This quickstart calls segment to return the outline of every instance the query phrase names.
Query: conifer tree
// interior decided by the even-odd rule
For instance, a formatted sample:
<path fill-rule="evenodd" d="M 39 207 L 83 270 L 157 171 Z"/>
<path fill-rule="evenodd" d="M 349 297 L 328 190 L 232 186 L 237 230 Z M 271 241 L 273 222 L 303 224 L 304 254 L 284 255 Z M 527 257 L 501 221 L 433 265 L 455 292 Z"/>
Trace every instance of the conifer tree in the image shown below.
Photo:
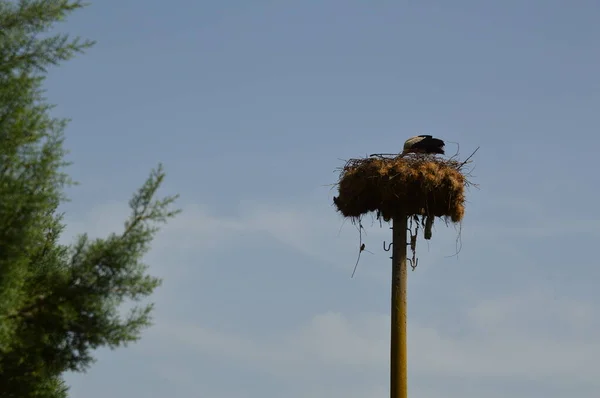
<path fill-rule="evenodd" d="M 116 348 L 139 339 L 144 328 L 150 325 L 151 305 L 138 305 L 125 317 L 119 311 L 122 302 L 147 298 L 161 281 L 149 275 L 141 257 L 149 250 L 158 226 L 179 212 L 171 207 L 177 196 L 156 199 L 156 194 L 165 176 L 160 164 L 130 201 L 131 213 L 122 230 L 103 239 L 89 239 L 84 233 L 70 246 L 59 244 L 59 237 L 65 226 L 58 208 L 65 201 L 64 188 L 73 183 L 65 172 L 63 133 L 67 120 L 53 118 L 42 88 L 47 68 L 58 65 L 92 46 L 92 42 L 51 32 L 55 24 L 84 5 L 79 1 L 59 0 L 0 0 L 0 397 L 66 397 L 68 390 L 61 377 L 66 371 L 85 371 L 93 363 L 93 350 L 100 347 Z"/>

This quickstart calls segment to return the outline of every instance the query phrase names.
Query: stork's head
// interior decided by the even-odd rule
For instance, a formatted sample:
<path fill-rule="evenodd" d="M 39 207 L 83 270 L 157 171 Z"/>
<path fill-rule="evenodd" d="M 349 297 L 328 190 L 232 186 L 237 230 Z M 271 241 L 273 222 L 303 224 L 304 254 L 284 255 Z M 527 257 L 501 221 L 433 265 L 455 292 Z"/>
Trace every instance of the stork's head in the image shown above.
<path fill-rule="evenodd" d="M 403 156 L 414 152 L 414 149 L 412 148 L 412 144 L 409 139 L 409 141 L 404 142 L 403 152 L 402 150 L 401 156 Z"/>
<path fill-rule="evenodd" d="M 423 138 L 419 136 L 415 136 L 410 138 L 405 141 L 403 148 L 402 155 L 405 155 L 409 153 L 416 153 L 417 149 L 415 148 L 415 144 L 416 144 L 423 140 Z"/>

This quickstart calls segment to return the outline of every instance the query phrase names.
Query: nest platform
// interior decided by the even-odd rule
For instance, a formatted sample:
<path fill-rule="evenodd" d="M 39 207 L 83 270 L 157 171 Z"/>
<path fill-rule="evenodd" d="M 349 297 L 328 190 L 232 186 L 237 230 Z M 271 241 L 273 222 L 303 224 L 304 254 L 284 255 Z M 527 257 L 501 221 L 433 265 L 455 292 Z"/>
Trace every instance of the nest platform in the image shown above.
<path fill-rule="evenodd" d="M 464 215 L 465 189 L 469 182 L 460 170 L 466 162 L 440 158 L 430 155 L 409 155 L 404 157 L 372 157 L 349 160 L 341 170 L 338 185 L 338 196 L 334 198 L 334 204 L 343 216 L 356 219 L 369 212 L 377 212 L 377 217 L 389 222 L 396 214 L 403 213 L 409 216 L 440 217 L 455 223 L 460 222 Z"/>

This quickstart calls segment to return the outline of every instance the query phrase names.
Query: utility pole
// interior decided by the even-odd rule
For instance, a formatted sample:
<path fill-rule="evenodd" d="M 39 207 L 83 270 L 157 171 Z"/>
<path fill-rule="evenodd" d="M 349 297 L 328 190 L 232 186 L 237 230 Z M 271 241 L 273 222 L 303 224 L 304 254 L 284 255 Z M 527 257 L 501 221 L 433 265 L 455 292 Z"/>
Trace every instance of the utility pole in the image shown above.
<path fill-rule="evenodd" d="M 440 217 L 460 224 L 465 212 L 465 188 L 472 185 L 464 172 L 465 167 L 477 150 L 462 162 L 453 157 L 449 159 L 440 158 L 432 155 L 439 152 L 429 145 L 430 151 L 409 156 L 387 157 L 383 154 L 374 154 L 367 158 L 349 159 L 341 170 L 337 185 L 339 195 L 333 198 L 334 205 L 343 216 L 359 223 L 363 215 L 376 211 L 377 219 L 392 223 L 393 237 L 389 246 L 384 242 L 384 251 L 392 250 L 391 318 L 390 365 L 390 398 L 407 398 L 407 261 L 407 235 L 409 218 L 414 217 L 419 218 L 424 228 L 424 239 L 431 240 L 434 217 Z M 416 229 L 415 234 L 411 234 L 411 249 L 414 259 L 417 235 Z M 418 138 L 418 143 L 431 136 L 418 136 L 408 140 L 407 145 Z M 365 249 L 362 244 L 360 250 Z M 416 267 L 416 263 L 410 265 Z"/>
<path fill-rule="evenodd" d="M 390 372 L 390 398 L 407 398 L 407 244 L 406 240 L 407 224 L 407 215 L 403 212 L 396 215 L 393 219 L 393 241 L 391 299 L 391 317 Z"/>

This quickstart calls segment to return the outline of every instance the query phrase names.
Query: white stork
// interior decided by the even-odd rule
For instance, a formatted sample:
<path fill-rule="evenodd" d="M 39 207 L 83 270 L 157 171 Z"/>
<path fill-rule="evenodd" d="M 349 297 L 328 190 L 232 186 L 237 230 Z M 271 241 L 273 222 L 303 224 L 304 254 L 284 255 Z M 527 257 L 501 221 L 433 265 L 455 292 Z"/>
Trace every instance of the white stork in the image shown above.
<path fill-rule="evenodd" d="M 409 153 L 432 154 L 445 154 L 444 147 L 445 144 L 443 140 L 434 137 L 430 135 L 421 135 L 413 137 L 407 139 L 404 145 L 402 155 L 403 156 Z"/>

